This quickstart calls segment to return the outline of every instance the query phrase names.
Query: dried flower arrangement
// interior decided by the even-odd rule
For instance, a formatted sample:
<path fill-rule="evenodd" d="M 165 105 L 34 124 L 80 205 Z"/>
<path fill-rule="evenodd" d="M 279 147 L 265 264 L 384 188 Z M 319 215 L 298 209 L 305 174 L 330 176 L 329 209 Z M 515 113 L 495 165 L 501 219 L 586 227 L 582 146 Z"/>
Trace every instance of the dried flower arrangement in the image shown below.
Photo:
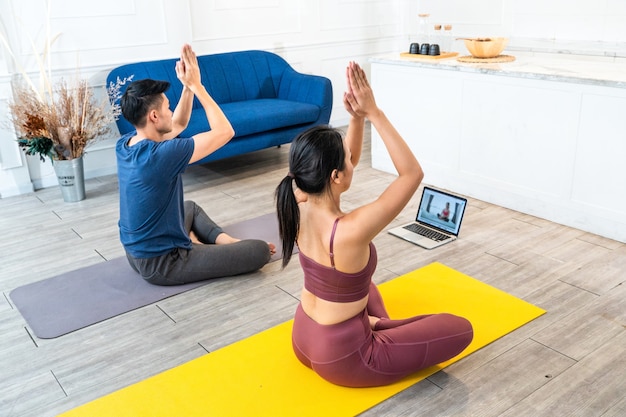
<path fill-rule="evenodd" d="M 24 83 L 14 83 L 13 99 L 9 104 L 10 117 L 18 134 L 18 145 L 29 155 L 38 155 L 43 162 L 47 156 L 52 160 L 66 160 L 82 157 L 87 146 L 93 143 L 110 131 L 111 124 L 120 116 L 119 97 L 121 86 L 130 81 L 131 77 L 110 84 L 107 88 L 107 98 L 98 101 L 95 97 L 93 89 L 85 79 L 78 78 L 69 83 L 63 79 L 54 84 L 53 91 L 42 96 Z"/>

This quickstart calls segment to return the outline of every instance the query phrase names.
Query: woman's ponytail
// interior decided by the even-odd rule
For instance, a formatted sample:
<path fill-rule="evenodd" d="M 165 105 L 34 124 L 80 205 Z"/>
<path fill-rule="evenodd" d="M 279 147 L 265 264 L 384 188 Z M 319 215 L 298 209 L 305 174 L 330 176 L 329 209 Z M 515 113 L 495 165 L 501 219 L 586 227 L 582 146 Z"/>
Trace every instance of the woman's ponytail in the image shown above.
<path fill-rule="evenodd" d="M 299 210 L 293 188 L 294 175 L 290 172 L 279 184 L 275 192 L 279 230 L 279 235 L 282 241 L 282 267 L 284 268 L 289 262 L 292 255 L 299 228 Z"/>

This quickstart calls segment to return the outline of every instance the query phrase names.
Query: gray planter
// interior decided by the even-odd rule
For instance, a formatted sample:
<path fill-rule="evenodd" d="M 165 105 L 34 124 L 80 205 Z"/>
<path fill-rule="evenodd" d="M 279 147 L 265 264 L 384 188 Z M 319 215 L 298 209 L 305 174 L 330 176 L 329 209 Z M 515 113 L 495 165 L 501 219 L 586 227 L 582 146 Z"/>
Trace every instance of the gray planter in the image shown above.
<path fill-rule="evenodd" d="M 84 169 L 83 168 L 83 158 L 79 157 L 71 160 L 54 160 L 53 165 L 63 197 L 64 202 L 76 202 L 85 199 Z"/>

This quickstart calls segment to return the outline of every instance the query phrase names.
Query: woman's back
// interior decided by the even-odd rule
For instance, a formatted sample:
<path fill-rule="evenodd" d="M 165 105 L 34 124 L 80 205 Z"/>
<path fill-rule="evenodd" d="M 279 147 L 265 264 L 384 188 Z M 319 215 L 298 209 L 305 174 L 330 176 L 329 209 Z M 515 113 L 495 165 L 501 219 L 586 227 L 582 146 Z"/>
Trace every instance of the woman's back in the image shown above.
<path fill-rule="evenodd" d="M 369 284 L 376 265 L 376 249 L 368 242 L 365 246 L 349 244 L 349 240 L 340 237 L 342 231 L 347 228 L 349 215 L 335 218 L 331 222 L 332 216 L 314 215 L 315 210 L 306 210 L 301 206 L 308 203 L 300 203 L 302 214 L 298 242 L 301 265 L 303 269 L 305 283 L 302 293 L 301 301 L 304 311 L 319 324 L 335 324 L 346 320 L 356 315 L 367 305 Z M 336 287 L 336 291 L 344 294 L 335 296 L 329 295 L 329 287 Z M 363 295 L 359 297 L 349 296 L 350 292 Z"/>

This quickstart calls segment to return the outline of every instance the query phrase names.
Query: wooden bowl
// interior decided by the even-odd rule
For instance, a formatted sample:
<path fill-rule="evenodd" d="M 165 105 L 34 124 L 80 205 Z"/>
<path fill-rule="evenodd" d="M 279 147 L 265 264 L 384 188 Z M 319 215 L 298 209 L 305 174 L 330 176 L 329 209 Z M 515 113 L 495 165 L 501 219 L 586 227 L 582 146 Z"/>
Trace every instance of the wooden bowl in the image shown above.
<path fill-rule="evenodd" d="M 473 57 L 480 58 L 493 58 L 499 56 L 508 43 L 508 38 L 500 37 L 496 37 L 492 38 L 484 38 L 464 39 L 465 45 L 466 47 Z"/>

